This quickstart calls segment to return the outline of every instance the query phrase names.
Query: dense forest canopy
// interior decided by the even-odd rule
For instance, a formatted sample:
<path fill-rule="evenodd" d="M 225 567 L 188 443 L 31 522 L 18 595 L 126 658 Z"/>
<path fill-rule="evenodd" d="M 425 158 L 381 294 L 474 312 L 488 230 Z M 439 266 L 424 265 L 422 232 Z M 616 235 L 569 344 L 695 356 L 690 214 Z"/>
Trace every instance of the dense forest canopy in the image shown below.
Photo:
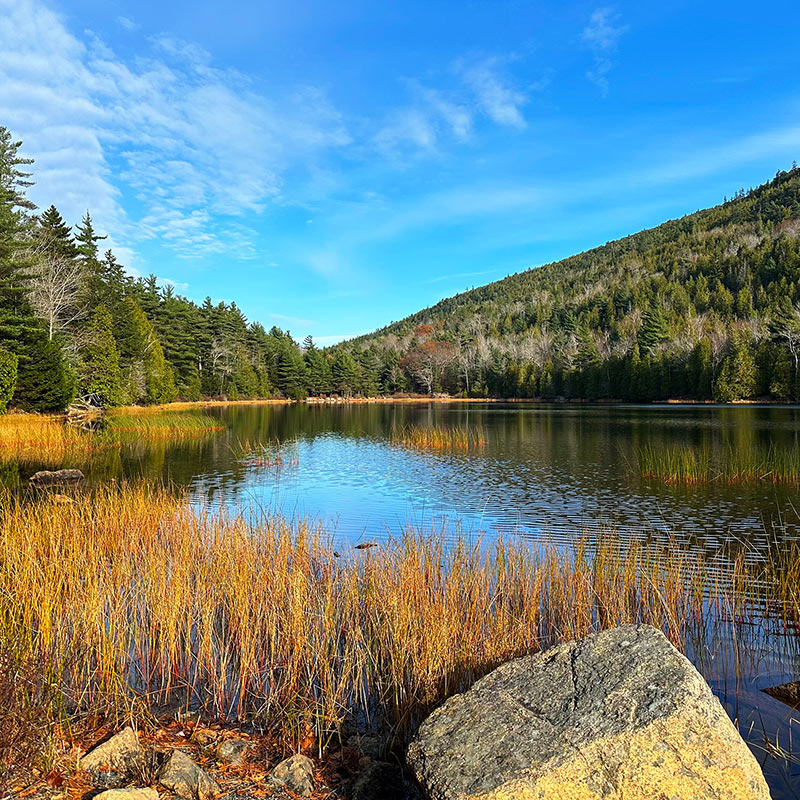
<path fill-rule="evenodd" d="M 791 400 L 800 399 L 800 168 L 778 173 L 774 180 L 719 205 L 568 258 L 450 298 L 372 334 L 320 351 L 309 337 L 300 346 L 288 332 L 248 322 L 235 303 L 193 303 L 151 277 L 132 279 L 103 242 L 88 211 L 73 229 L 53 205 L 40 213 L 26 195 L 33 168 L 8 130 L 0 126 L 0 412 L 10 405 L 26 410 L 58 411 L 80 396 L 102 405 L 168 402 L 175 399 L 289 397 L 417 392 L 501 397 L 650 400 L 672 397 L 726 401 L 758 397 Z"/>
<path fill-rule="evenodd" d="M 336 358 L 356 366 L 373 384 L 376 367 L 378 391 L 412 390 L 498 397 L 650 400 L 672 398 L 730 400 L 762 397 L 786 401 L 799 399 L 798 358 L 800 351 L 800 170 L 795 165 L 790 172 L 779 172 L 771 182 L 712 207 L 552 264 L 533 269 L 446 299 L 399 322 L 335 347 Z"/>
<path fill-rule="evenodd" d="M 10 404 L 23 410 L 60 411 L 77 397 L 102 405 L 168 402 L 177 399 L 197 400 L 202 397 L 257 398 L 277 394 L 304 397 L 308 384 L 306 360 L 317 357 L 312 342 L 307 342 L 305 355 L 289 333 L 248 322 L 236 304 L 204 302 L 201 306 L 175 294 L 171 286 L 160 287 L 155 276 L 137 279 L 128 276 L 110 249 L 103 251 L 102 240 L 88 211 L 74 230 L 53 205 L 40 213 L 25 195 L 31 181 L 31 160 L 20 156 L 20 145 L 6 128 L 0 127 L 0 412 Z"/>

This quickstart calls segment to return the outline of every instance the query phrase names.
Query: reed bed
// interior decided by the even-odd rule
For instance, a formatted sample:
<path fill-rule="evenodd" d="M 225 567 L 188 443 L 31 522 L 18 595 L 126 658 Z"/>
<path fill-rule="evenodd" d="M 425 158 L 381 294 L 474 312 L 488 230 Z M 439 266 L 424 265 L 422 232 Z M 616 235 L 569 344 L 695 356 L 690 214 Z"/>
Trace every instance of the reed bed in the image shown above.
<path fill-rule="evenodd" d="M 468 426 L 438 426 L 408 425 L 398 429 L 393 429 L 391 436 L 392 444 L 416 449 L 433 450 L 445 450 L 467 452 L 483 448 L 486 444 L 485 432 L 480 428 Z"/>
<path fill-rule="evenodd" d="M 111 412 L 108 419 L 108 425 L 102 433 L 112 439 L 141 438 L 148 440 L 169 439 L 171 440 L 203 436 L 213 432 L 224 430 L 225 426 L 213 417 L 206 414 L 160 409 L 156 411 L 145 409 L 143 413 L 135 414 L 129 412 L 121 413 Z"/>
<path fill-rule="evenodd" d="M 194 708 L 211 718 L 248 721 L 280 736 L 287 749 L 316 746 L 321 752 L 347 721 L 382 730 L 400 741 L 433 706 L 505 660 L 611 625 L 639 621 L 659 626 L 680 646 L 693 628 L 709 624 L 724 609 L 735 617 L 747 613 L 739 599 L 745 574 L 725 577 L 683 551 L 610 539 L 596 546 L 578 539 L 573 547 L 500 540 L 485 544 L 412 530 L 370 549 L 336 547 L 320 525 L 276 516 L 199 511 L 165 489 L 141 486 L 99 489 L 71 504 L 45 494 L 34 500 L 9 493 L 0 497 L 0 642 L 49 665 L 48 681 L 57 688 L 58 706 L 66 716 L 100 712 L 120 724 L 125 719 L 148 720 L 165 709 Z"/>
<path fill-rule="evenodd" d="M 693 485 L 716 482 L 731 484 L 739 484 L 764 482 L 794 486 L 800 486 L 800 449 L 797 445 L 785 447 L 773 445 L 765 448 L 751 447 L 730 447 L 717 451 L 705 447 L 679 446 L 669 447 L 645 446 L 638 451 L 639 468 L 643 478 L 659 480 L 669 484 Z"/>
<path fill-rule="evenodd" d="M 0 464 L 10 462 L 48 466 L 76 466 L 88 462 L 99 453 L 120 448 L 122 444 L 134 442 L 198 438 L 223 429 L 224 425 L 208 414 L 146 409 L 139 409 L 139 413 L 112 411 L 105 417 L 93 419 L 94 429 L 69 424 L 63 415 L 13 414 L 0 416 Z"/>
<path fill-rule="evenodd" d="M 0 462 L 34 462 L 49 466 L 55 466 L 74 463 L 78 460 L 87 458 L 97 451 L 120 446 L 118 442 L 102 439 L 93 433 L 66 424 L 64 417 L 59 415 L 10 414 L 0 417 Z"/>

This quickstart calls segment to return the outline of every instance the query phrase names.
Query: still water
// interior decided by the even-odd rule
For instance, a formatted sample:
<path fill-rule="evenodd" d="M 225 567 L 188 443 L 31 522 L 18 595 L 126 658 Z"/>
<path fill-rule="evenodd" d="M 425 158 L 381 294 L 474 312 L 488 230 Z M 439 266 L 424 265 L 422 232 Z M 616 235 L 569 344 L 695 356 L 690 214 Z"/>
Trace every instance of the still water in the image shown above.
<path fill-rule="evenodd" d="M 383 539 L 409 525 L 447 530 L 452 535 L 554 537 L 569 541 L 578 536 L 601 536 L 613 528 L 620 537 L 674 538 L 708 556 L 743 547 L 751 560 L 762 558 L 769 547 L 800 536 L 798 488 L 762 483 L 739 485 L 712 483 L 691 488 L 641 478 L 637 456 L 640 448 L 686 445 L 721 453 L 728 449 L 795 446 L 800 442 L 800 408 L 744 406 L 548 406 L 532 404 L 422 402 L 418 404 L 290 405 L 249 405 L 209 408 L 226 429 L 195 441 L 127 446 L 87 467 L 90 479 L 160 477 L 187 489 L 195 503 L 213 506 L 251 506 L 319 520 L 339 537 L 355 541 Z M 763 688 L 800 677 L 797 644 L 765 625 L 746 633 L 719 632 L 689 653 L 763 763 L 775 800 L 800 797 L 800 767 L 795 759 L 769 758 L 767 740 L 789 750 L 800 731 L 800 713 L 761 692 Z M 468 453 L 411 450 L 392 444 L 391 433 L 408 425 L 473 426 L 484 431 L 486 446 Z"/>
<path fill-rule="evenodd" d="M 209 409 L 227 428 L 205 440 L 123 449 L 115 465 L 95 464 L 93 477 L 102 479 L 110 469 L 117 475 L 163 477 L 189 489 L 194 498 L 214 505 L 254 503 L 271 510 L 316 518 L 350 539 L 381 538 L 408 523 L 437 527 L 458 522 L 463 530 L 572 537 L 578 532 L 607 531 L 612 524 L 623 535 L 675 536 L 709 552 L 732 540 L 761 552 L 769 539 L 800 536 L 797 489 L 768 483 L 743 485 L 710 484 L 688 488 L 640 478 L 637 456 L 640 447 L 686 445 L 716 449 L 800 444 L 800 408 L 779 407 L 637 406 L 547 406 L 528 404 L 460 404 L 423 403 L 322 406 L 241 405 Z M 391 444 L 391 432 L 409 424 L 478 427 L 485 432 L 486 446 L 468 453 L 411 450 Z"/>

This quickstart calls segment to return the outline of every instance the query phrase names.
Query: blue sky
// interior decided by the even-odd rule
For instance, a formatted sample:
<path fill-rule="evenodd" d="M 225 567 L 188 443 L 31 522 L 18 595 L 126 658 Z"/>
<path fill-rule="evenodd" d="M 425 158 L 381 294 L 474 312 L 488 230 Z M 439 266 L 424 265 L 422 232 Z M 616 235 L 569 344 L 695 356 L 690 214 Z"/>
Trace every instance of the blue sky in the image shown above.
<path fill-rule="evenodd" d="M 800 157 L 800 4 L 727 2 L 530 2 L 495 0 L 372 2 L 296 0 L 234 2 L 122 0 L 0 0 L 0 121 L 25 141 L 24 151 L 37 159 L 32 199 L 43 207 L 54 202 L 72 224 L 88 209 L 133 274 L 155 274 L 191 299 L 235 300 L 251 319 L 290 329 L 298 339 L 309 333 L 324 344 L 374 329 L 463 289 L 563 257 L 708 205 L 767 179 Z"/>

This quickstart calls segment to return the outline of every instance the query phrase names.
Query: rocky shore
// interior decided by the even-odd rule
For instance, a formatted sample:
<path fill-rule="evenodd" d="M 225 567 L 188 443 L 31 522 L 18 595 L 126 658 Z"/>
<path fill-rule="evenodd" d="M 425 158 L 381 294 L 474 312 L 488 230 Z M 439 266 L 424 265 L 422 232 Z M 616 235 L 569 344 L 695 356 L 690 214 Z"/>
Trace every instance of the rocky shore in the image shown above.
<path fill-rule="evenodd" d="M 769 800 L 769 791 L 756 760 L 701 676 L 657 629 L 644 625 L 629 625 L 608 630 L 503 664 L 462 694 L 451 697 L 422 723 L 406 752 L 406 764 L 375 736 L 350 734 L 321 760 L 302 753 L 283 758 L 276 741 L 226 726 L 206 726 L 192 718 L 177 718 L 152 733 L 127 727 L 113 734 L 100 727 L 89 745 L 77 746 L 70 757 L 73 770 L 42 775 L 37 785 L 12 787 L 12 796 L 104 800 L 250 800 L 254 798 L 351 798 L 355 800 L 642 800 Z"/>

